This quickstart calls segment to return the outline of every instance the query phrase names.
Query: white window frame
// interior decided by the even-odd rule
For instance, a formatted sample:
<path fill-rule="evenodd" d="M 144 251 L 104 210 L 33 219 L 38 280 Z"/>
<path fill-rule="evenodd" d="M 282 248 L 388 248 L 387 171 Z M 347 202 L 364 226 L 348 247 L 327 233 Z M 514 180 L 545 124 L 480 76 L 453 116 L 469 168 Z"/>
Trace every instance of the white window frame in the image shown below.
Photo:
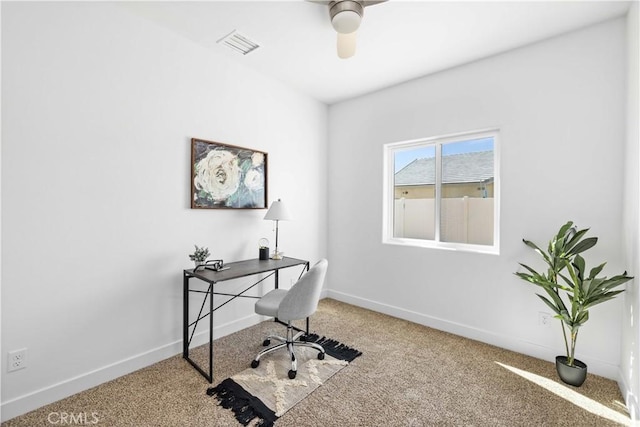
<path fill-rule="evenodd" d="M 499 254 L 500 232 L 500 151 L 499 130 L 494 128 L 405 141 L 383 144 L 383 236 L 382 240 L 384 244 L 398 245 L 492 254 Z M 396 150 L 429 146 L 435 146 L 437 159 L 441 158 L 441 148 L 443 144 L 484 138 L 492 137 L 494 142 L 494 226 L 493 245 L 483 245 L 440 241 L 441 162 L 436 160 L 435 211 L 435 236 L 434 240 L 394 237 L 394 179 L 395 175 L 394 154 Z"/>

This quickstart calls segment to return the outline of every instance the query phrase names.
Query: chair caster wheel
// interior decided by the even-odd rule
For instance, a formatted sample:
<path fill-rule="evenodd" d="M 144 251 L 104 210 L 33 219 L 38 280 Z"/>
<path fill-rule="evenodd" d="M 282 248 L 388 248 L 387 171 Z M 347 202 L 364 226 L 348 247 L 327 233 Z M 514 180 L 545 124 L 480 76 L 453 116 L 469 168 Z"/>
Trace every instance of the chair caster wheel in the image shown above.
<path fill-rule="evenodd" d="M 270 345 L 270 341 L 269 339 L 265 339 L 262 344 L 262 345 L 266 347 L 266 346 Z"/>
<path fill-rule="evenodd" d="M 251 363 L 251 367 L 255 369 L 256 368 L 259 366 L 259 360 L 253 360 Z"/>
<path fill-rule="evenodd" d="M 325 353 L 321 352 L 319 352 L 317 356 L 318 359 L 320 360 L 324 360 L 325 358 Z"/>
<path fill-rule="evenodd" d="M 297 372 L 298 371 L 290 370 L 289 369 L 288 374 L 289 379 L 295 379 Z"/>

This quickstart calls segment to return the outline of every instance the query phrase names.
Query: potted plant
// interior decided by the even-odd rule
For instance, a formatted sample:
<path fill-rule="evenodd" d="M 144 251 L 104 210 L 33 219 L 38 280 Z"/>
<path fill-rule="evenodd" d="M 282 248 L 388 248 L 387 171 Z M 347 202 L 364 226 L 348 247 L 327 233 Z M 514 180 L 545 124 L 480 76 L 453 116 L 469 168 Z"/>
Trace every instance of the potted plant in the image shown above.
<path fill-rule="evenodd" d="M 518 277 L 543 289 L 547 296 L 537 294 L 555 314 L 555 318 L 560 320 L 565 344 L 566 356 L 556 356 L 557 373 L 564 382 L 579 387 L 586 380 L 587 365 L 575 358 L 575 349 L 579 330 L 589 319 L 589 308 L 609 300 L 625 290 L 615 289 L 633 278 L 625 272 L 610 278 L 604 276 L 598 277 L 606 264 L 605 262 L 587 272 L 585 260 L 580 254 L 597 244 L 597 237 L 584 238 L 589 229 L 577 230 L 571 220 L 561 227 L 556 235 L 550 240 L 546 252 L 530 241 L 523 239 L 524 243 L 538 253 L 547 265 L 547 271 L 541 273 L 524 264 L 519 263 L 527 272 L 515 272 Z"/>
<path fill-rule="evenodd" d="M 194 245 L 195 249 L 194 253 L 189 255 L 190 259 L 195 262 L 195 266 L 197 267 L 205 263 L 206 259 L 209 257 L 210 253 L 208 249 L 209 248 L 204 247 L 200 248 L 196 245 Z"/>

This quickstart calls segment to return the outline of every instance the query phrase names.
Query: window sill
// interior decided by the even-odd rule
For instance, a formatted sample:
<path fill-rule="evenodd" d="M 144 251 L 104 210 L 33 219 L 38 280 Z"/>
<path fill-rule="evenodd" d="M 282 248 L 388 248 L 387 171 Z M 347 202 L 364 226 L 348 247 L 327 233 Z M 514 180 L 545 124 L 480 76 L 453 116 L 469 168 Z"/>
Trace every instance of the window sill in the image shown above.
<path fill-rule="evenodd" d="M 418 239 L 400 238 L 384 238 L 382 244 L 401 246 L 443 250 L 448 251 L 470 252 L 474 253 L 494 255 L 499 255 L 499 247 L 495 246 L 476 245 L 470 244 L 437 242 Z"/>

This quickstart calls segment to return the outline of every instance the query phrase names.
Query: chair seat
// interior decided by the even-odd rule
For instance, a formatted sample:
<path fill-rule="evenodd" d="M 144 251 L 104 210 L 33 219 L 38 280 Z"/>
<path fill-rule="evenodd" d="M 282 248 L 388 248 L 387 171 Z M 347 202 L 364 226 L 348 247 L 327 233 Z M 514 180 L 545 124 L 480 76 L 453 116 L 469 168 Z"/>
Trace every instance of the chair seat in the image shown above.
<path fill-rule="evenodd" d="M 287 294 L 287 290 L 283 289 L 276 289 L 271 291 L 266 294 L 256 302 L 255 307 L 255 312 L 258 314 L 267 316 L 272 317 L 278 317 L 278 311 L 280 304 L 283 299 Z"/>

